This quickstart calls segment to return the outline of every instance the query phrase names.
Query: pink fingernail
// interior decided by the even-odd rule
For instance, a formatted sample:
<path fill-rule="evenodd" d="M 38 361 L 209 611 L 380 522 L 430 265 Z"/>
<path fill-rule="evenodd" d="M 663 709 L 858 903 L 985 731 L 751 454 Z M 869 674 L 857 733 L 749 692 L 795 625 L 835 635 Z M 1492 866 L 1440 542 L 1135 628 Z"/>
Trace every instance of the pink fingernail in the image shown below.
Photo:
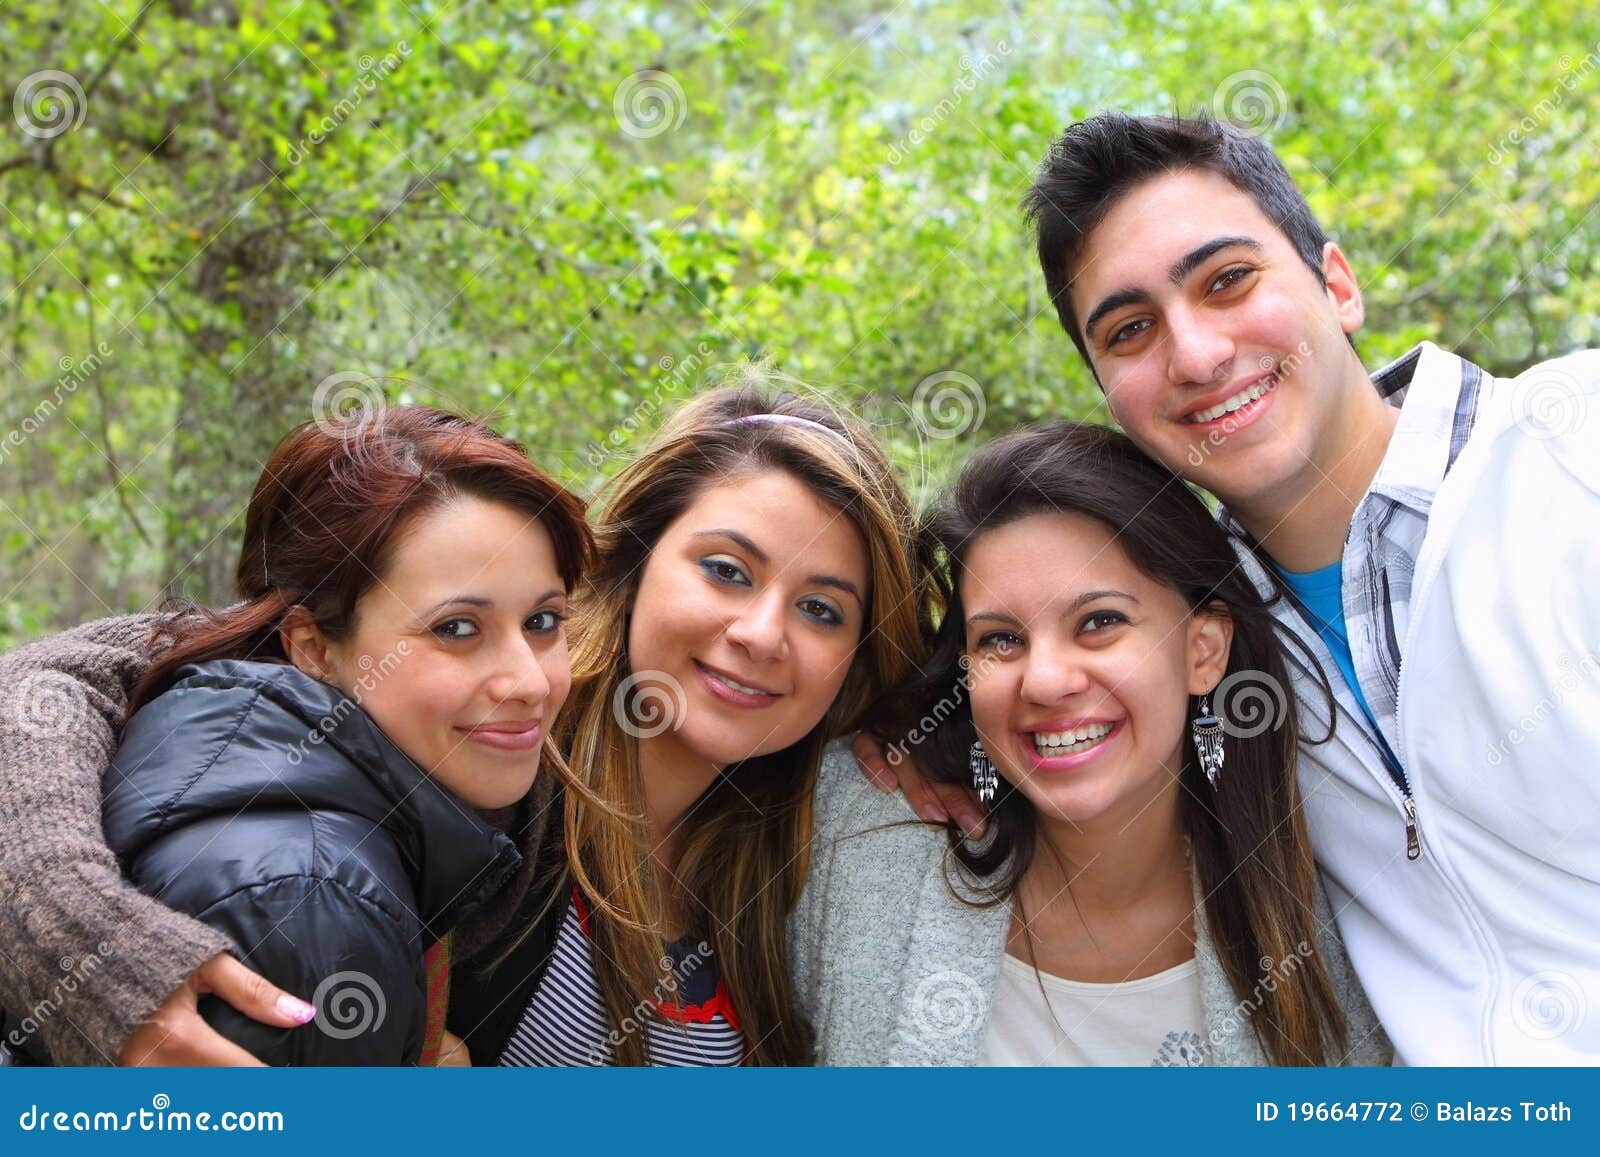
<path fill-rule="evenodd" d="M 290 995 L 284 994 L 279 997 L 276 1003 L 279 1011 L 283 1014 L 293 1019 L 300 1024 L 309 1023 L 315 1016 L 315 1009 L 312 1005 Z"/>

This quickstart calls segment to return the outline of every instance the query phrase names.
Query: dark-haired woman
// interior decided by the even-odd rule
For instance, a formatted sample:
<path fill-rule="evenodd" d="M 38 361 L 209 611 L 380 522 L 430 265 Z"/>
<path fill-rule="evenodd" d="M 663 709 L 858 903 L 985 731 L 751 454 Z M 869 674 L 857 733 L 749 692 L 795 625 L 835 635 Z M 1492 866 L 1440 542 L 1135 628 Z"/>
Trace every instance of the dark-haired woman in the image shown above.
<path fill-rule="evenodd" d="M 1177 479 L 1111 430 L 1057 422 L 993 441 L 970 462 L 932 521 L 932 536 L 951 566 L 946 608 L 932 655 L 920 676 L 879 706 L 877 730 L 933 780 L 974 783 L 989 807 L 987 836 L 971 844 L 914 822 L 901 796 L 883 796 L 860 775 L 848 750 L 835 744 L 823 766 L 812 874 L 791 925 L 795 988 L 816 1032 L 818 1061 L 832 1064 L 1305 1065 L 1389 1063 L 1390 1049 L 1347 962 L 1308 848 L 1294 772 L 1298 724 L 1270 618 L 1203 504 Z"/>

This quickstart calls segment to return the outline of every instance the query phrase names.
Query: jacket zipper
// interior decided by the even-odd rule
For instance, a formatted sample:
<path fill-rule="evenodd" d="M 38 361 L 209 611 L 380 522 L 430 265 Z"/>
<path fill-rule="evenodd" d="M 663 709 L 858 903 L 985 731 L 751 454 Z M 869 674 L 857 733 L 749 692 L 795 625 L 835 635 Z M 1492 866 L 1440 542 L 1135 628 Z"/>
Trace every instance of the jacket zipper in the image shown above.
<path fill-rule="evenodd" d="M 1404 819 L 1407 860 L 1415 862 L 1422 856 L 1421 830 L 1418 809 L 1406 775 L 1373 721 L 1356 718 L 1354 714 L 1344 711 L 1358 731 L 1364 729 L 1363 725 L 1370 727 L 1374 734 L 1373 743 L 1398 794 Z M 1327 649 L 1307 610 L 1285 584 L 1281 588 L 1317 645 Z M 1396 725 L 1399 732 L 1399 698 L 1397 689 Z M 1335 715 L 1343 709 L 1334 695 Z M 1307 672 L 1315 683 L 1315 673 Z"/>

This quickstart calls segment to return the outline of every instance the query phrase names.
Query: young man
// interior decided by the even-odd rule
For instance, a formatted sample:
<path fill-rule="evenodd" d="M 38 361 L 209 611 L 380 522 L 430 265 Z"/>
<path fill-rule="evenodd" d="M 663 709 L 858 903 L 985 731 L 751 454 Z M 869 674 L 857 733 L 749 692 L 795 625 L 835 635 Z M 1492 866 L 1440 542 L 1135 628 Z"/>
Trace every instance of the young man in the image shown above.
<path fill-rule="evenodd" d="M 1600 1064 L 1600 473 L 1600 352 L 1578 353 L 1504 381 L 1428 343 L 1369 376 L 1349 339 L 1364 321 L 1362 297 L 1347 258 L 1324 234 L 1271 148 L 1251 136 L 1208 120 L 1106 114 L 1073 126 L 1054 144 L 1026 201 L 1047 285 L 1060 319 L 1104 391 L 1112 415 L 1146 452 L 1221 499 L 1245 567 L 1263 590 L 1284 589 L 1276 617 L 1315 654 L 1335 693 L 1333 728 L 1316 675 L 1300 662 L 1295 682 L 1307 736 L 1299 767 L 1308 823 L 1349 953 L 1403 1064 Z M 944 810 L 924 785 L 901 775 L 924 816 L 951 809 L 971 827 L 964 800 Z M 857 740 L 868 773 L 885 787 L 895 778 L 871 741 Z"/>

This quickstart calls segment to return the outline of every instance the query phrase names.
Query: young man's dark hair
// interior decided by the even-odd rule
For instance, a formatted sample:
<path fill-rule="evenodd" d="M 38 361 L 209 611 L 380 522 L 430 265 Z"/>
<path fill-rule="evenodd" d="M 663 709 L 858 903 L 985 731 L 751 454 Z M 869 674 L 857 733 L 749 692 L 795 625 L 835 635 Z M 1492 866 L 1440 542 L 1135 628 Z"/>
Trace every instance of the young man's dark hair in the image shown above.
<path fill-rule="evenodd" d="M 1071 125 L 1054 143 L 1022 205 L 1037 235 L 1037 250 L 1049 295 L 1063 326 L 1088 364 L 1092 365 L 1080 325 L 1072 313 L 1068 287 L 1085 239 L 1120 197 L 1147 178 L 1188 168 L 1216 172 L 1254 200 L 1263 213 L 1277 222 L 1303 261 L 1322 280 L 1323 250 L 1328 238 L 1276 154 L 1263 140 L 1209 117 L 1137 116 L 1110 111 Z"/>

